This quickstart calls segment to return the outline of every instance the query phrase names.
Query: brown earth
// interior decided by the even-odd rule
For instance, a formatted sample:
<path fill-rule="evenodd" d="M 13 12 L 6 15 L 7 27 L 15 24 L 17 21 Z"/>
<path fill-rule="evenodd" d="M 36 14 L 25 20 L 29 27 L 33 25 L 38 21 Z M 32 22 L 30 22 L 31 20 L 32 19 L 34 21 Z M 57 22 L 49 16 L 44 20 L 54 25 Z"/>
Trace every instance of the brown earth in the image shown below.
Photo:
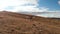
<path fill-rule="evenodd" d="M 60 19 L 56 19 L 48 18 L 41 17 L 30 15 L 21 14 L 10 12 L 0 12 L 0 34 L 60 34 Z"/>

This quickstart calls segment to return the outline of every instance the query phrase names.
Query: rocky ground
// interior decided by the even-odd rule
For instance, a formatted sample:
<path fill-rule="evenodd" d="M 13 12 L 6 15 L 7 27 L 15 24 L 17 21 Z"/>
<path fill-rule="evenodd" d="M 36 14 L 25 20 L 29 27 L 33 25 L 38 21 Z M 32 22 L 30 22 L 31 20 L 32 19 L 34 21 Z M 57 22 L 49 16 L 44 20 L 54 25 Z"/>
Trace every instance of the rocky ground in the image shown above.
<path fill-rule="evenodd" d="M 10 12 L 0 12 L 0 34 L 60 34 L 60 19 L 47 18 L 41 17 L 30 15 L 21 14 Z"/>

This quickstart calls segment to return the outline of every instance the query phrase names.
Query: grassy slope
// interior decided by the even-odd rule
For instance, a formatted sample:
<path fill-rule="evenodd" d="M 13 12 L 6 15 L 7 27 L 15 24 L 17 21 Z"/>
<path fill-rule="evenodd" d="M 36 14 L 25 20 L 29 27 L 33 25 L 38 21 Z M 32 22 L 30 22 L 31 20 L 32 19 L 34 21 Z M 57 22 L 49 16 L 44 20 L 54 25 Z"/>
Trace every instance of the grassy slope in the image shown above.
<path fill-rule="evenodd" d="M 15 13 L 9 12 L 0 12 L 0 34 L 60 34 L 60 20 L 56 19 L 43 18 L 43 17 L 32 16 L 33 18 L 31 20 L 30 16 L 31 18 L 31 15 L 27 15 Z"/>

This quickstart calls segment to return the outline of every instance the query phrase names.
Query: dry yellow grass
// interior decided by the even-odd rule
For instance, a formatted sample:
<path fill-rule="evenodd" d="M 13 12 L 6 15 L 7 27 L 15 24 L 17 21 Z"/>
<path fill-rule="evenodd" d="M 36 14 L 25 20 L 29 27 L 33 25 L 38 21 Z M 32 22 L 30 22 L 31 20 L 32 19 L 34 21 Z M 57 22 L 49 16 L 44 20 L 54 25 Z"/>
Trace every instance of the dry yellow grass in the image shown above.
<path fill-rule="evenodd" d="M 0 12 L 0 34 L 60 34 L 60 19 L 53 19 L 51 18 L 52 19 L 47 18 L 34 16 L 30 15 L 18 14 L 19 13 L 6 12 Z"/>

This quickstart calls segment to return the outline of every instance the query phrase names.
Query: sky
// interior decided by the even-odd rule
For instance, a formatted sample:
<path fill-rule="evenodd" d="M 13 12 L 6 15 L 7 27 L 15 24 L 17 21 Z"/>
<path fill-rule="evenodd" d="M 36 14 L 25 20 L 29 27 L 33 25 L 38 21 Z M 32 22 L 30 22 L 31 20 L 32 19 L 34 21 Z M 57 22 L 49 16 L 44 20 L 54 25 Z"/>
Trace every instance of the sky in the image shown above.
<path fill-rule="evenodd" d="M 7 11 L 18 12 L 60 12 L 60 0 L 0 0 L 0 11 L 6 10 Z M 49 15 L 48 13 L 48 16 L 51 16 L 51 14 Z M 54 13 L 54 14 L 55 14 L 56 13 Z M 54 16 L 54 15 L 53 14 L 53 16 Z"/>
<path fill-rule="evenodd" d="M 39 6 L 44 7 L 50 8 L 48 9 L 50 10 L 60 10 L 60 1 L 58 0 L 39 0 L 42 2 L 39 2 Z"/>
<path fill-rule="evenodd" d="M 44 12 L 47 11 L 45 12 L 49 11 L 47 12 L 52 11 L 50 12 L 55 11 L 60 11 L 60 0 L 0 0 L 0 11 L 4 10 L 16 12 L 18 11 L 22 11 L 26 12 L 24 11 L 31 12 Z"/>

